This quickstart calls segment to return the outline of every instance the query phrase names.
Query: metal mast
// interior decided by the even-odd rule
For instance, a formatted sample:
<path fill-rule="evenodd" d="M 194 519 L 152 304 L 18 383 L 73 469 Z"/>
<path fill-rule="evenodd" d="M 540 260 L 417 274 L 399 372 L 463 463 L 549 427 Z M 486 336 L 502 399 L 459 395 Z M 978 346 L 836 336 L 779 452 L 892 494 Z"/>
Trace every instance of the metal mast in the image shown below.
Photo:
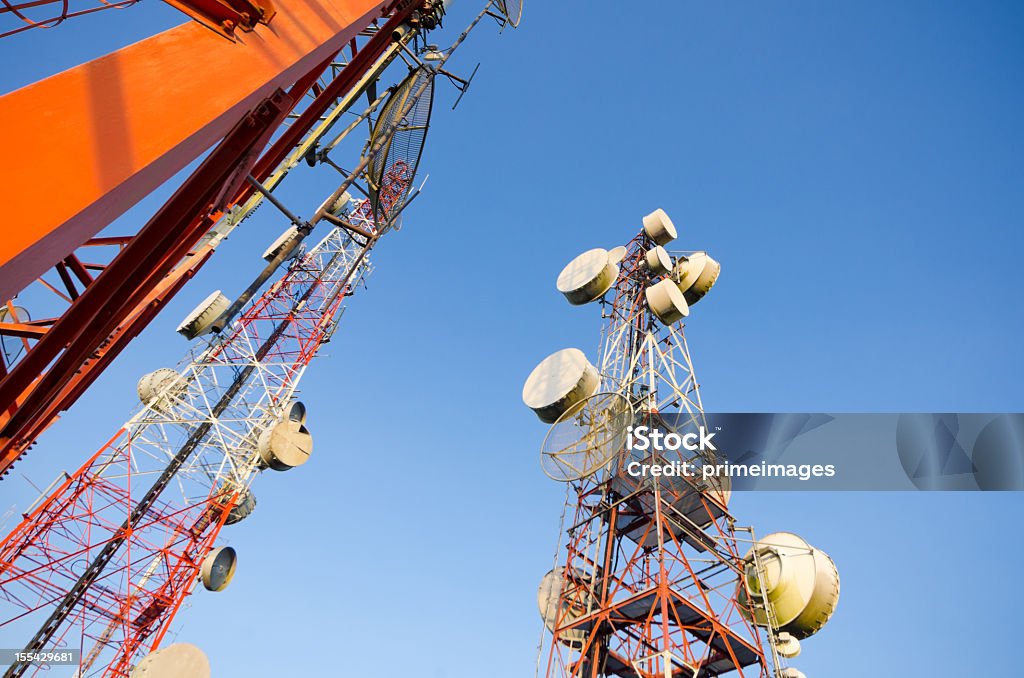
<path fill-rule="evenodd" d="M 542 582 L 538 600 L 546 628 L 538 660 L 539 676 L 653 678 L 712 676 L 729 673 L 748 677 L 773 675 L 760 634 L 742 613 L 736 596 L 737 582 L 742 581 L 743 563 L 732 517 L 727 510 L 728 487 L 701 484 L 699 479 L 635 477 L 627 472 L 628 463 L 639 458 L 623 445 L 625 434 L 594 434 L 595 423 L 617 401 L 628 414 L 618 425 L 659 422 L 671 412 L 674 423 L 705 424 L 699 388 L 682 324 L 689 305 L 683 300 L 685 255 L 671 258 L 661 246 L 675 237 L 675 229 L 660 210 L 644 221 L 661 214 L 669 227 L 646 229 L 597 265 L 590 295 L 582 285 L 590 275 L 573 280 L 571 273 L 589 253 L 582 255 L 560 275 L 559 288 L 575 304 L 600 299 L 604 320 L 596 380 L 575 398 L 601 391 L 565 409 L 554 424 L 543 449 L 542 462 L 551 477 L 569 482 L 569 523 L 553 569 Z M 670 463 L 673 459 L 693 461 L 694 453 L 655 453 L 644 458 L 645 463 Z M 660 281 L 662 290 L 675 285 L 668 309 L 651 292 Z M 611 271 L 607 287 L 594 282 Z M 551 411 L 538 411 L 544 421 L 552 421 Z M 687 295 L 690 304 L 699 299 L 692 289 Z"/>

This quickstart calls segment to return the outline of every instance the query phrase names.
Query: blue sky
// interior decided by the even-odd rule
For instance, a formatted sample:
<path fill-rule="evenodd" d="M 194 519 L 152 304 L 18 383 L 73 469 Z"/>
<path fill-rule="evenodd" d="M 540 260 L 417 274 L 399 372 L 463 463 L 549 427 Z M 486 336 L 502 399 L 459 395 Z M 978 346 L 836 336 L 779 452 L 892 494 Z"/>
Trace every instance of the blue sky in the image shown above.
<path fill-rule="evenodd" d="M 477 31 L 451 66 L 464 72 L 483 62 L 472 89 L 453 113 L 451 91 L 440 94 L 422 169 L 431 175 L 426 192 L 406 213 L 404 229 L 381 244 L 368 290 L 353 299 L 340 331 L 302 383 L 317 451 L 304 468 L 257 479 L 257 513 L 225 534 L 241 555 L 237 578 L 223 594 L 197 594 L 180 617 L 178 639 L 199 643 L 210 655 L 216 675 L 351 675 L 520 678 L 532 674 L 540 631 L 534 592 L 551 565 L 564 491 L 540 471 L 537 452 L 545 430 L 519 400 L 522 381 L 539 359 L 559 348 L 578 345 L 594 358 L 600 325 L 596 307 L 570 308 L 553 288 L 560 267 L 584 248 L 622 244 L 637 231 L 641 215 L 663 206 L 681 229 L 680 248 L 708 250 L 724 264 L 720 283 L 692 313 L 686 328 L 707 408 L 722 411 L 1021 411 L 1024 406 L 1020 257 L 1023 245 L 1024 8 L 1011 2 L 650 3 L 594 2 L 528 2 L 519 31 Z M 1016 674 L 1015 611 L 1024 601 L 1009 568 L 1024 552 L 1013 536 L 1024 501 L 1020 494 L 756 494 L 736 497 L 733 513 L 759 531 L 793 530 L 834 557 L 844 590 L 836 617 L 794 663 L 809 676 L 909 675 Z M 186 345 L 172 328 L 212 288 L 240 291 L 261 264 L 258 253 L 285 225 L 265 207 L 218 255 L 3 484 L 18 501 L 28 491 L 22 473 L 41 486 L 105 442 L 134 407 L 137 376 L 179 359 Z M 173 10 L 150 1 L 0 41 L 0 90 L 9 90 L 181 21 Z M 308 216 L 326 193 L 312 181 L 287 188 L 293 209 Z M 467 20 L 477 3 L 458 0 L 447 25 L 450 36 Z M 139 224 L 156 208 L 158 196 L 129 213 L 122 224 Z M 348 360 L 346 348 L 358 348 L 374 358 Z"/>

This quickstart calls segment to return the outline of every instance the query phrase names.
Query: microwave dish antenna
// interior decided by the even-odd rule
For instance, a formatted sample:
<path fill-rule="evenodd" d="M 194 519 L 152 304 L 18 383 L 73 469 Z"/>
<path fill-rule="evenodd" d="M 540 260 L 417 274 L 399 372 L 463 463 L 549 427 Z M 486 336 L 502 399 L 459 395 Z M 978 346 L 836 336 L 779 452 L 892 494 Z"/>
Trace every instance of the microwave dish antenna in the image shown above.
<path fill-rule="evenodd" d="M 430 121 L 433 101 L 435 70 L 422 66 L 411 71 L 384 105 L 375 123 L 369 142 L 369 148 L 373 155 L 366 172 L 369 185 L 370 202 L 374 221 L 381 233 L 391 227 L 398 216 L 412 187 L 420 161 Z"/>
<path fill-rule="evenodd" d="M 508 22 L 513 28 L 517 28 L 520 23 L 522 15 L 522 0 L 496 0 L 496 3 L 504 15 Z"/>
<path fill-rule="evenodd" d="M 633 422 L 633 410 L 627 398 L 617 393 L 598 393 L 577 403 L 564 412 L 550 428 L 541 446 L 541 464 L 545 473 L 552 479 L 563 482 L 571 482 L 591 476 L 607 465 L 625 445 L 628 426 Z"/>

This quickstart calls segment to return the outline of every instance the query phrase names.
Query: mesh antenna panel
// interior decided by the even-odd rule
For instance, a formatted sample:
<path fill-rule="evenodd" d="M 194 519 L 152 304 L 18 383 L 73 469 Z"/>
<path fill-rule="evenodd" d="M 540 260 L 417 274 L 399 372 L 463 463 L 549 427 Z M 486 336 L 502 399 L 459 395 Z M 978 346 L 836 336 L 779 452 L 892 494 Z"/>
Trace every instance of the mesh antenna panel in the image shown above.
<path fill-rule="evenodd" d="M 369 144 L 370 148 L 380 147 L 367 168 L 370 191 L 370 200 L 374 221 L 379 231 L 385 229 L 401 208 L 412 186 L 423 149 L 432 109 L 434 70 L 421 66 L 409 74 L 386 102 L 374 125 Z"/>
<path fill-rule="evenodd" d="M 549 430 L 542 445 L 541 462 L 544 472 L 553 479 L 563 482 L 570 482 L 590 476 L 609 463 L 624 446 L 627 434 L 627 428 L 633 421 L 633 413 L 628 399 L 618 393 L 598 393 L 581 401 L 562 414 Z"/>
<path fill-rule="evenodd" d="M 522 0 L 496 0 L 497 5 L 505 16 L 510 24 L 514 27 L 518 27 L 522 16 Z"/>

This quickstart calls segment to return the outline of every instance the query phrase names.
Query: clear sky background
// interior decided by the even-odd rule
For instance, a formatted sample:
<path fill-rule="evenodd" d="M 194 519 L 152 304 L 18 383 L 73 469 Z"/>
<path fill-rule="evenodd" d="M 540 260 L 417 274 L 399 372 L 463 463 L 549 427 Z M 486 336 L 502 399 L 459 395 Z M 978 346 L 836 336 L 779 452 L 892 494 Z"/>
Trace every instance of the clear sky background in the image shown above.
<path fill-rule="evenodd" d="M 595 358 L 600 324 L 597 307 L 571 308 L 553 287 L 563 263 L 584 249 L 622 244 L 638 230 L 642 214 L 663 206 L 681 230 L 680 249 L 707 249 L 724 264 L 720 283 L 692 313 L 686 328 L 707 408 L 722 411 L 1021 411 L 1024 407 L 1020 262 L 1024 176 L 1024 6 L 1008 2 L 827 2 L 714 3 L 542 2 L 528 2 L 519 31 L 478 30 L 451 66 L 464 73 L 483 61 L 472 89 L 454 113 L 451 90 L 440 93 L 424 163 L 428 190 L 408 211 L 404 230 L 382 242 L 368 290 L 354 297 L 339 333 L 302 382 L 317 448 L 308 466 L 256 480 L 257 513 L 224 535 L 240 552 L 239 572 L 227 592 L 197 594 L 179 617 L 177 639 L 200 644 L 211 656 L 215 676 L 340 675 L 521 678 L 533 674 L 541 628 L 534 592 L 552 562 L 564 489 L 542 474 L 537 454 L 545 429 L 519 401 L 522 381 L 540 358 L 561 347 L 578 346 Z M 835 558 L 843 579 L 837 616 L 793 664 L 816 677 L 1017 675 L 1018 632 L 1021 494 L 758 494 L 735 497 L 732 508 L 742 525 L 797 532 Z M 95 450 L 132 411 L 138 375 L 178 361 L 187 345 L 173 327 L 212 288 L 238 293 L 262 264 L 258 254 L 286 225 L 265 206 L 4 482 L 3 510 L 30 494 L 23 475 L 42 485 Z M 154 0 L 0 41 L 0 89 L 6 91 L 180 22 L 179 14 Z M 331 186 L 313 180 L 288 187 L 293 209 L 309 216 Z M 477 2 L 458 0 L 446 28 L 451 37 L 477 8 Z M 134 209 L 122 223 L 137 225 L 155 210 L 160 195 Z"/>

